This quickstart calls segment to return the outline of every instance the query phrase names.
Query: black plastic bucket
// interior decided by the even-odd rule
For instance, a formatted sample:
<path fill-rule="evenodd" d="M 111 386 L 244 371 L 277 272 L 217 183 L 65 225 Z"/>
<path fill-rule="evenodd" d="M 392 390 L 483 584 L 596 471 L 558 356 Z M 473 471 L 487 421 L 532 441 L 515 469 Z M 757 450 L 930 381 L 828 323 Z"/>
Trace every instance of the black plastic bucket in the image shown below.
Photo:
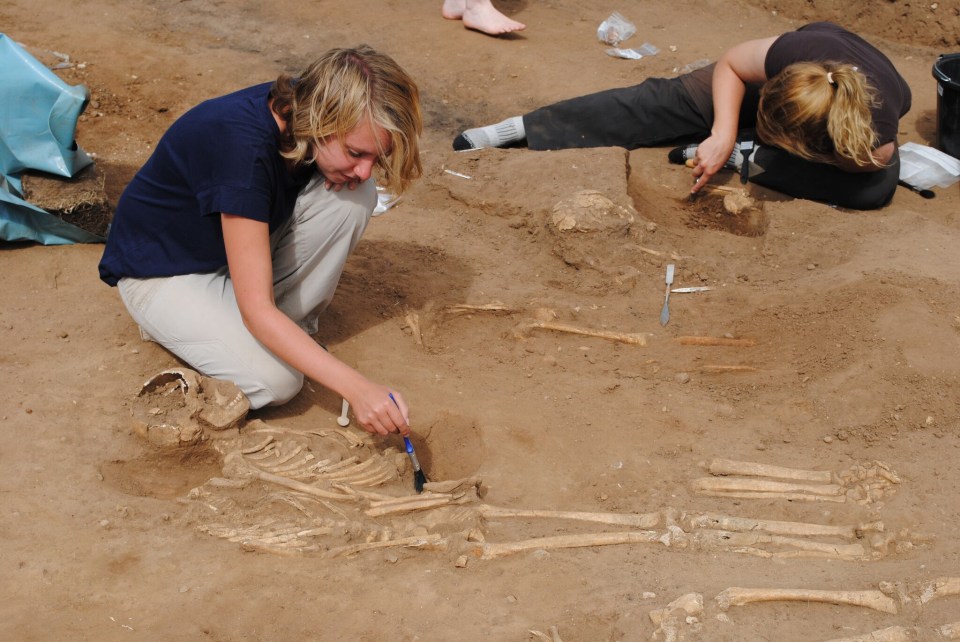
<path fill-rule="evenodd" d="M 933 66 L 933 75 L 937 81 L 937 136 L 936 145 L 938 149 L 956 158 L 960 158 L 960 53 L 941 55 Z"/>

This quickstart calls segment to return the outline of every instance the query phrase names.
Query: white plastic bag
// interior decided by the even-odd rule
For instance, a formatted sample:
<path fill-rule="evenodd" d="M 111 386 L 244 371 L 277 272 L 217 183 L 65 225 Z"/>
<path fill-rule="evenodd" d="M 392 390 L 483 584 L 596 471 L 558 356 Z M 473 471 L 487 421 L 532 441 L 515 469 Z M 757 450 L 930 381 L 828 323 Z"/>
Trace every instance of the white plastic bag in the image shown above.
<path fill-rule="evenodd" d="M 614 47 L 636 33 L 636 26 L 617 12 L 613 12 L 609 17 L 600 24 L 597 32 L 597 36 L 599 40 Z"/>
<path fill-rule="evenodd" d="M 622 58 L 638 60 L 644 57 L 656 55 L 661 50 L 650 43 L 645 43 L 640 46 L 632 49 L 610 48 L 605 51 L 609 56 Z"/>
<path fill-rule="evenodd" d="M 934 148 L 911 142 L 907 142 L 900 146 L 899 151 L 901 164 L 899 178 L 910 185 L 917 189 L 929 189 L 933 187 L 948 188 L 960 179 L 960 160 Z"/>

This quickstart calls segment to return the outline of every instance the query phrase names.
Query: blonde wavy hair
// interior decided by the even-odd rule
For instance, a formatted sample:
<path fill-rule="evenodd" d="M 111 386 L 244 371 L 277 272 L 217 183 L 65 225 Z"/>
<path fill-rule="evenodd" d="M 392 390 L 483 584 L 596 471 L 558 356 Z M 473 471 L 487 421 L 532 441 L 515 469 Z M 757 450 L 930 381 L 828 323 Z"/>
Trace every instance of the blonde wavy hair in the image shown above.
<path fill-rule="evenodd" d="M 405 191 L 414 180 L 422 175 L 419 147 L 419 137 L 422 131 L 422 117 L 417 84 L 390 56 L 378 52 L 365 44 L 354 48 L 331 49 L 312 62 L 297 79 L 285 74 L 277 79 L 271 89 L 272 109 L 287 125 L 281 143 L 281 155 L 299 166 L 311 162 L 311 143 L 320 143 L 330 138 L 342 140 L 365 119 L 387 131 L 391 141 L 389 150 L 378 149 L 377 165 L 380 184 L 398 193 Z"/>
<path fill-rule="evenodd" d="M 795 63 L 787 67 L 765 83 L 761 90 L 757 121 L 757 133 L 763 141 L 810 161 L 837 164 L 838 157 L 851 161 L 860 167 L 882 167 L 872 153 L 878 141 L 873 129 L 870 107 L 875 104 L 875 92 L 864 75 L 853 65 L 828 61 Z"/>

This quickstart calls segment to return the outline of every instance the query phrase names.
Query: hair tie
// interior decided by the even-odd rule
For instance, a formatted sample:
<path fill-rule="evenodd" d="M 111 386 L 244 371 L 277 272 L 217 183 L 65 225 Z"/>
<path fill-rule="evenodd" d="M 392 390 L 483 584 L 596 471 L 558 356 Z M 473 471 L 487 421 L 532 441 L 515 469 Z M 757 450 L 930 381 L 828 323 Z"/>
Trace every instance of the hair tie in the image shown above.
<path fill-rule="evenodd" d="M 832 72 L 828 72 L 826 78 L 829 84 L 835 87 L 837 86 L 837 83 L 834 81 Z"/>

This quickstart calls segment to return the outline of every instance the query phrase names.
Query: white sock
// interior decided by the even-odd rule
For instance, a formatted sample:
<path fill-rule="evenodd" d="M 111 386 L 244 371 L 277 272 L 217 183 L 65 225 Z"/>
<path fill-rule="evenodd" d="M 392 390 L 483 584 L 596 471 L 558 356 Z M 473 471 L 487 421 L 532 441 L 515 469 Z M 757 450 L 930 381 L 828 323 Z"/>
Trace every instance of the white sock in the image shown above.
<path fill-rule="evenodd" d="M 516 116 L 505 120 L 493 125 L 465 130 L 460 136 L 469 146 L 465 149 L 479 149 L 489 147 L 500 147 L 525 140 L 525 132 L 522 117 Z"/>

